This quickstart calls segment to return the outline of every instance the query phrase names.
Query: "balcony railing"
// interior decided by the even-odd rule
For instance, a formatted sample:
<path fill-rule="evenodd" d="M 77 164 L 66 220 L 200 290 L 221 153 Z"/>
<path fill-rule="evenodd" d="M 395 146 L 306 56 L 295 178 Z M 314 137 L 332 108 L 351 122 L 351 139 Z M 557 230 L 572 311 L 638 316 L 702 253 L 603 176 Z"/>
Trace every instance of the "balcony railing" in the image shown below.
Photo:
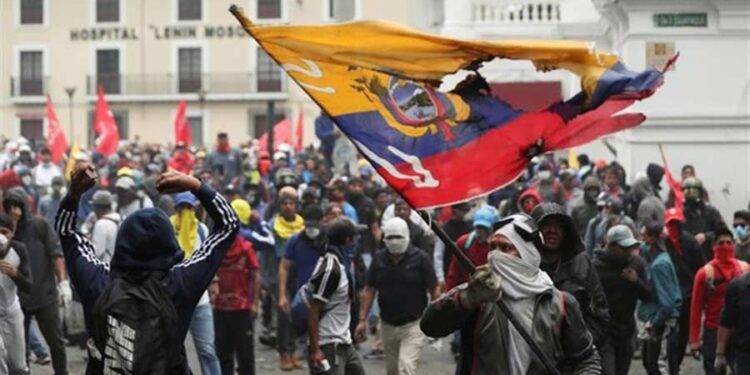
<path fill-rule="evenodd" d="M 18 77 L 11 77 L 10 94 L 11 97 L 38 96 L 42 96 L 46 94 L 48 90 L 49 77 L 43 77 L 34 78 Z"/>
<path fill-rule="evenodd" d="M 560 21 L 560 11 L 559 2 L 554 0 L 542 1 L 538 0 L 474 0 L 472 6 L 472 13 L 473 21 L 478 24 L 545 24 L 556 23 Z"/>
<path fill-rule="evenodd" d="M 91 75 L 87 77 L 87 95 L 96 95 L 99 83 L 103 86 L 107 94 L 134 95 L 174 95 L 192 93 L 202 90 L 212 94 L 239 94 L 284 92 L 284 86 L 281 78 L 276 80 L 260 79 L 255 75 L 247 73 L 212 73 L 197 75 L 156 74 L 108 75 Z"/>

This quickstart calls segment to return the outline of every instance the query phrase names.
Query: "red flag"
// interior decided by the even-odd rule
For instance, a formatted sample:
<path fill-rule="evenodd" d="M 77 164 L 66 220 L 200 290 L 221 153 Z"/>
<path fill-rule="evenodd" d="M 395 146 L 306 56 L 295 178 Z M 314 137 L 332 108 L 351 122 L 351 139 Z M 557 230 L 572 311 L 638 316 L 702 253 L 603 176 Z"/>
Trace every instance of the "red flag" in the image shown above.
<path fill-rule="evenodd" d="M 681 184 L 677 181 L 676 181 L 671 173 L 665 154 L 661 145 L 659 147 L 663 163 L 663 167 L 665 171 L 665 175 L 667 182 L 675 197 L 675 208 L 679 216 L 684 218 L 684 193 Z"/>
<path fill-rule="evenodd" d="M 46 113 L 47 111 L 48 141 L 48 146 L 51 153 L 52 162 L 56 164 L 60 161 L 68 146 L 66 137 L 61 126 L 60 125 L 50 98 L 48 94 L 47 99 Z"/>
<path fill-rule="evenodd" d="M 175 141 L 177 143 L 181 142 L 188 146 L 190 145 L 191 141 L 191 130 L 187 119 L 185 114 L 186 110 L 186 102 L 183 100 L 181 100 L 178 105 L 176 116 L 174 121 Z"/>
<path fill-rule="evenodd" d="M 291 144 L 291 122 L 288 118 L 284 118 L 273 126 L 274 144 L 274 152 L 280 144 L 284 143 Z M 267 151 L 268 136 L 265 132 L 259 139 L 259 146 L 261 151 Z"/>
<path fill-rule="evenodd" d="M 300 108 L 297 120 L 295 138 L 295 146 L 294 148 L 296 152 L 301 152 L 303 148 L 303 135 L 304 131 L 303 126 L 303 110 L 301 106 Z"/>
<path fill-rule="evenodd" d="M 100 84 L 98 91 L 98 98 L 95 117 L 94 128 L 98 136 L 96 143 L 97 143 L 97 152 L 106 157 L 116 153 L 119 140 L 119 132 L 113 115 L 108 104 L 105 99 L 103 87 Z"/>

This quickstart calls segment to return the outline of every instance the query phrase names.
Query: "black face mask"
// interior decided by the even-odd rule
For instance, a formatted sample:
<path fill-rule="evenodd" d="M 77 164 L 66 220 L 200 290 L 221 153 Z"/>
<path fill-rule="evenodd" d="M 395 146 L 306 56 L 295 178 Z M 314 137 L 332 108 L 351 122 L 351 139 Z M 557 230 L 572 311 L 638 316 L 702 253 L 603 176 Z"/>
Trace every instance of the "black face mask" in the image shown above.
<path fill-rule="evenodd" d="M 590 189 L 589 190 L 585 190 L 584 195 L 586 201 L 590 203 L 595 203 L 597 200 L 598 195 L 600 194 L 598 190 Z"/>

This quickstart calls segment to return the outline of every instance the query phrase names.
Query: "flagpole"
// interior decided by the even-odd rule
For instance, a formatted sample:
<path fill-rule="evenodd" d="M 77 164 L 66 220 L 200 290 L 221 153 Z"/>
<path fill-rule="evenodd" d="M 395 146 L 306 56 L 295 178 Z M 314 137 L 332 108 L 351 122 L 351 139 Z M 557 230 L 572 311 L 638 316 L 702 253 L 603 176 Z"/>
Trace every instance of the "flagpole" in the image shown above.
<path fill-rule="evenodd" d="M 73 105 L 73 98 L 76 91 L 76 87 L 66 87 L 65 90 L 68 96 L 69 100 L 69 117 L 70 129 L 71 145 L 75 140 L 75 128 L 74 124 Z"/>
<path fill-rule="evenodd" d="M 532 338 L 526 329 L 508 307 L 505 302 L 499 299 L 496 304 L 502 313 L 511 323 L 516 330 L 522 337 L 537 357 L 543 364 L 549 374 L 560 375 L 560 373 L 551 361 Z M 425 222 L 429 223 L 430 227 L 437 236 L 453 254 L 462 268 L 471 274 L 476 273 L 476 268 L 468 257 L 465 252 L 461 251 L 455 243 L 437 222 L 438 221 L 432 219 L 428 213 L 424 211 L 417 211 L 421 217 Z"/>

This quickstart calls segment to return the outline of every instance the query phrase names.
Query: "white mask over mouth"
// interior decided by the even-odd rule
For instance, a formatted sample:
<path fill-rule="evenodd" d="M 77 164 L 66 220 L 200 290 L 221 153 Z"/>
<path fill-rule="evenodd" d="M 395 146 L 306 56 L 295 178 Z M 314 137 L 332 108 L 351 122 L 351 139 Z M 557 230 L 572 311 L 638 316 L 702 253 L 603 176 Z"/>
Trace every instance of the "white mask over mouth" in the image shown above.
<path fill-rule="evenodd" d="M 395 217 L 388 220 L 383 227 L 383 233 L 385 246 L 387 251 L 392 254 L 397 255 L 403 254 L 407 251 L 410 239 L 408 225 L 402 218 Z"/>

